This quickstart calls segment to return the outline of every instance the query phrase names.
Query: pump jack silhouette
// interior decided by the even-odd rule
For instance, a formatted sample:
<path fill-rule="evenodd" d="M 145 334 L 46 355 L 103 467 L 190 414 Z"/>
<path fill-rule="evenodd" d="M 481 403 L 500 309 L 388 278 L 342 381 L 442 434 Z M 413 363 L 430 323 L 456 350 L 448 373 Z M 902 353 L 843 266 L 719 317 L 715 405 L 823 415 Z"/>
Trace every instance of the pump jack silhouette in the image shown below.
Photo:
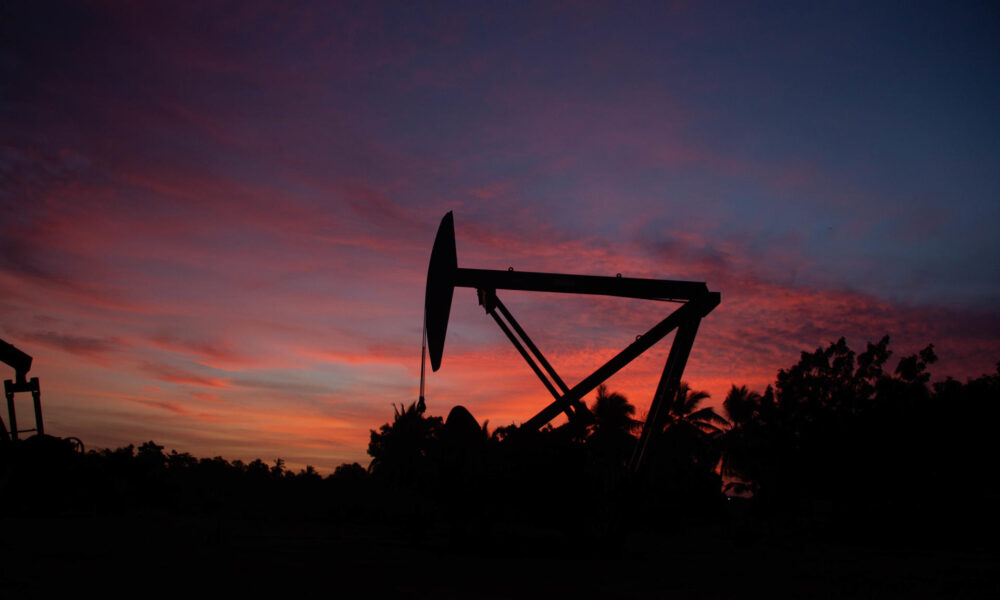
<path fill-rule="evenodd" d="M 0 418 L 0 440 L 10 440 L 17 441 L 20 433 L 25 433 L 35 431 L 39 435 L 44 435 L 44 429 L 41 408 L 39 379 L 35 377 L 27 380 L 27 373 L 30 369 L 33 358 L 7 342 L 0 340 L 0 360 L 15 369 L 15 380 L 4 380 L 4 388 L 10 424 L 10 432 Z M 33 401 L 36 428 L 24 430 L 18 430 L 14 399 L 15 394 L 20 392 L 31 392 Z"/>
<path fill-rule="evenodd" d="M 465 287 L 477 289 L 479 303 L 494 320 L 554 398 L 552 402 L 523 424 L 522 429 L 538 430 L 563 411 L 573 426 L 584 428 L 594 420 L 582 398 L 671 332 L 676 331 L 666 363 L 649 408 L 648 415 L 629 465 L 631 472 L 639 471 L 648 441 L 661 425 L 663 408 L 676 394 L 701 320 L 721 302 L 720 293 L 709 291 L 705 283 L 682 281 L 582 275 L 458 268 L 453 215 L 449 211 L 441 221 L 432 249 L 425 294 L 424 337 L 433 372 L 440 369 L 454 288 Z M 568 387 L 496 294 L 499 289 L 525 291 L 601 295 L 680 303 L 678 308 L 573 387 Z M 421 367 L 421 398 L 423 402 L 423 366 Z"/>

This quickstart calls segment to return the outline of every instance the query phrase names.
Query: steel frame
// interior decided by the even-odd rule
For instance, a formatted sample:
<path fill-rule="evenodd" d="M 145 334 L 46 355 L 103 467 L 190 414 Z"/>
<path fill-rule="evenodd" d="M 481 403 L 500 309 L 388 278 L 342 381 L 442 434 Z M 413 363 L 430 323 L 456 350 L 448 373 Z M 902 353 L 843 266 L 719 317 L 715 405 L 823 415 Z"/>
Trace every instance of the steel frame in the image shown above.
<path fill-rule="evenodd" d="M 575 426 L 585 426 L 593 422 L 593 417 L 582 398 L 670 333 L 676 330 L 671 348 L 649 409 L 648 416 L 629 465 L 633 471 L 639 468 L 651 435 L 661 425 L 663 405 L 676 394 L 701 320 L 721 302 L 720 294 L 713 292 L 690 293 L 690 285 L 686 299 L 682 305 L 573 387 L 568 387 L 549 362 L 499 298 L 494 289 L 475 285 L 483 280 L 504 284 L 510 289 L 524 289 L 528 286 L 513 287 L 514 283 L 531 281 L 530 291 L 570 291 L 565 284 L 581 281 L 585 284 L 572 288 L 572 293 L 612 295 L 637 298 L 634 282 L 651 280 L 626 280 L 632 289 L 627 292 L 608 294 L 606 286 L 613 285 L 624 278 L 598 278 L 590 276 L 558 275 L 549 280 L 555 284 L 546 285 L 546 279 L 532 276 L 546 274 L 519 274 L 533 277 L 516 279 L 508 272 L 458 269 L 466 272 L 462 278 L 456 278 L 456 286 L 476 287 L 479 301 L 553 397 L 554 401 L 524 423 L 523 428 L 538 430 L 562 411 Z M 663 286 L 655 291 L 670 289 L 675 294 L 681 286 Z M 689 282 L 655 282 L 666 284 L 689 284 Z M 641 296 L 647 299 L 661 299 L 649 294 Z"/>
<path fill-rule="evenodd" d="M 17 442 L 20 433 L 35 432 L 39 435 L 44 435 L 44 428 L 41 408 L 39 379 L 35 377 L 27 381 L 4 380 L 4 388 L 7 405 L 8 416 L 10 423 L 10 431 L 6 432 L 0 420 L 0 436 L 8 437 Z M 35 422 L 35 429 L 18 429 L 15 406 L 15 394 L 21 392 L 30 392 L 32 396 Z"/>

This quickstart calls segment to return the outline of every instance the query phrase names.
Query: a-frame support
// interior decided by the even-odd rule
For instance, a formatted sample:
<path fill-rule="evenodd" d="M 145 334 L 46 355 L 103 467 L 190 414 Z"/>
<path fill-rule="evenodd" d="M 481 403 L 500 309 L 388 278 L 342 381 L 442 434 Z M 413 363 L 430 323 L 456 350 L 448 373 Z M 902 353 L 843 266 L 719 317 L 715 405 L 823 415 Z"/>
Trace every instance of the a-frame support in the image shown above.
<path fill-rule="evenodd" d="M 9 433 L 0 429 L 3 434 L 9 435 L 12 440 L 17 441 L 21 433 L 35 432 L 40 435 L 44 435 L 44 428 L 41 408 L 39 379 L 36 377 L 26 381 L 5 380 L 4 386 L 10 429 Z M 35 429 L 18 429 L 15 406 L 15 394 L 21 392 L 30 392 L 32 397 L 35 421 Z"/>
<path fill-rule="evenodd" d="M 585 426 L 593 422 L 592 414 L 579 397 L 574 402 L 569 395 L 571 391 L 514 317 L 496 295 L 495 289 L 478 289 L 480 303 L 505 334 L 546 388 L 554 397 L 553 405 L 557 407 L 556 413 L 563 411 L 571 423 Z M 525 424 L 526 427 L 537 429 L 545 423 L 536 425 Z"/>
<path fill-rule="evenodd" d="M 630 469 L 635 470 L 639 468 L 651 435 L 660 428 L 663 417 L 661 413 L 665 404 L 676 395 L 701 319 L 719 305 L 719 295 L 710 293 L 703 298 L 687 302 L 571 389 L 566 384 L 492 289 L 479 289 L 479 302 L 497 324 L 555 400 L 523 425 L 526 429 L 538 429 L 550 421 L 560 412 L 564 412 L 571 423 L 585 425 L 593 423 L 593 417 L 581 399 L 675 329 L 677 330 L 652 401 L 647 418 L 629 464 Z"/>
<path fill-rule="evenodd" d="M 641 462 L 650 437 L 661 425 L 662 418 L 661 411 L 667 402 L 676 395 L 701 319 L 719 304 L 719 294 L 709 292 L 684 304 L 571 389 L 568 387 L 492 289 L 478 289 L 479 302 L 498 325 L 554 398 L 553 402 L 525 423 L 523 427 L 536 430 L 545 425 L 560 412 L 564 412 L 571 423 L 587 426 L 594 419 L 581 399 L 676 328 L 671 348 L 649 410 L 648 416 L 630 462 L 630 469 L 637 470 Z"/>
<path fill-rule="evenodd" d="M 4 389 L 10 426 L 9 433 L 0 418 L 0 439 L 18 441 L 20 433 L 36 432 L 40 435 L 44 434 L 40 397 L 40 390 L 38 377 L 27 379 L 27 374 L 31 367 L 32 357 L 12 345 L 0 339 L 0 361 L 15 369 L 15 380 L 4 380 Z M 32 396 L 34 407 L 35 429 L 18 430 L 15 406 L 15 393 L 30 392 Z"/>

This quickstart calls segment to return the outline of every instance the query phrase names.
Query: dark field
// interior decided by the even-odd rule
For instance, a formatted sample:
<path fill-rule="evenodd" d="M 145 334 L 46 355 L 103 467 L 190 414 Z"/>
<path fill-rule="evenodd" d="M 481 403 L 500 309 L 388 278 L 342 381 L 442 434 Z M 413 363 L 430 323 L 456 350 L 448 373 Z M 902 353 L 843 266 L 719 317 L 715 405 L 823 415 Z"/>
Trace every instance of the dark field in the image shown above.
<path fill-rule="evenodd" d="M 558 531 L 492 532 L 490 544 L 457 544 L 447 527 L 403 535 L 395 525 L 364 527 L 321 519 L 268 518 L 248 519 L 182 517 L 153 513 L 120 516 L 25 517 L 0 521 L 4 539 L 0 583 L 5 598 L 43 598 L 66 594 L 81 597 L 219 593 L 282 596 L 302 592 L 338 597 L 449 598 L 739 598 L 765 596 L 813 598 L 1000 598 L 1000 556 L 994 553 L 928 548 L 878 548 L 805 541 L 791 536 L 736 543 L 718 531 L 689 532 L 675 535 L 633 534 L 610 546 L 583 539 L 573 539 Z"/>

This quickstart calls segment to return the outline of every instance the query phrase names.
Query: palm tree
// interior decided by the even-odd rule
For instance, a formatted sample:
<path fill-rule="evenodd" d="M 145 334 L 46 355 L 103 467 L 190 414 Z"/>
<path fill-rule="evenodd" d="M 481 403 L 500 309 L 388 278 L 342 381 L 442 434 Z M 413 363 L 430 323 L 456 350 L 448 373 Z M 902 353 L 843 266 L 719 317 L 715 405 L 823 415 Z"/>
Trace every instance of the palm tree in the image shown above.
<path fill-rule="evenodd" d="M 394 419 L 392 424 L 383 424 L 377 432 L 371 429 L 368 453 L 373 458 L 368 470 L 373 474 L 385 475 L 390 479 L 409 481 L 418 481 L 428 467 L 427 460 L 432 447 L 437 444 L 443 424 L 442 417 L 428 417 L 424 415 L 426 408 L 423 401 L 416 401 L 407 406 L 401 404 L 398 408 L 393 404 Z"/>
<path fill-rule="evenodd" d="M 755 418 L 760 406 L 761 396 L 758 392 L 750 391 L 745 385 L 737 388 L 734 384 L 731 389 L 727 394 L 726 398 L 723 403 L 723 408 L 733 429 L 739 428 L 744 426 Z"/>
<path fill-rule="evenodd" d="M 762 396 L 744 386 L 737 387 L 733 384 L 723 403 L 723 408 L 731 424 L 731 428 L 723 434 L 723 449 L 721 474 L 730 480 L 725 484 L 726 490 L 742 494 L 755 491 L 755 485 L 748 477 L 747 468 L 754 457 L 749 448 L 756 445 L 752 440 L 758 436 L 759 428 L 754 425 L 759 424 Z"/>
<path fill-rule="evenodd" d="M 719 454 L 717 441 L 729 423 L 726 419 L 716 413 L 712 407 L 699 408 L 700 404 L 711 396 L 706 392 L 692 390 L 688 382 L 681 382 L 673 399 L 666 407 L 667 411 L 663 418 L 662 435 L 663 441 L 669 446 L 674 448 L 674 452 L 687 457 L 697 464 L 709 465 L 713 470 L 719 459 Z"/>
<path fill-rule="evenodd" d="M 597 395 L 591 410 L 593 414 L 595 423 L 595 433 L 602 432 L 621 432 L 633 434 L 642 422 L 634 419 L 635 407 L 631 405 L 625 396 L 616 392 L 609 392 L 606 384 L 601 384 L 597 390 Z"/>
<path fill-rule="evenodd" d="M 730 424 L 726 419 L 716 413 L 712 407 L 699 408 L 700 404 L 711 396 L 706 391 L 694 391 L 687 382 L 681 382 L 674 397 L 667 407 L 667 413 L 664 419 L 663 431 L 678 426 L 690 427 L 707 435 L 716 434 L 722 431 L 722 427 L 726 427 Z"/>
<path fill-rule="evenodd" d="M 634 450 L 636 439 L 633 434 L 643 423 L 633 418 L 635 408 L 623 394 L 609 391 L 606 385 L 602 384 L 597 388 L 597 395 L 591 409 L 594 419 L 594 427 L 587 441 L 595 465 L 603 480 L 605 489 L 610 490 L 619 485 L 627 477 L 626 465 Z"/>

